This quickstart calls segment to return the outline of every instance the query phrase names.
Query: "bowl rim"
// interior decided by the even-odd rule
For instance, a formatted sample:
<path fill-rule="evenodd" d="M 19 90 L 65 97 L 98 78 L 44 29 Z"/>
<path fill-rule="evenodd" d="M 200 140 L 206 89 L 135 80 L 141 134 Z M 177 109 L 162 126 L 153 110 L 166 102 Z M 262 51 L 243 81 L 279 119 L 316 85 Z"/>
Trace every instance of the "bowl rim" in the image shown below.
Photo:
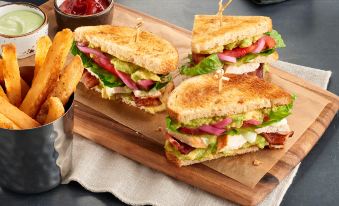
<path fill-rule="evenodd" d="M 93 17 L 97 17 L 102 15 L 106 13 L 112 9 L 115 3 L 114 0 L 111 0 L 110 4 L 107 8 L 102 11 L 101 12 L 89 15 L 78 15 L 68 14 L 62 11 L 57 4 L 57 0 L 53 0 L 54 2 L 54 8 L 56 12 L 65 16 L 73 18 L 80 18 Z"/>
<path fill-rule="evenodd" d="M 30 8 L 34 8 L 40 10 L 38 11 L 42 12 L 44 20 L 42 24 L 36 29 L 30 32 L 24 34 L 18 35 L 8 35 L 0 33 L 0 37 L 9 38 L 16 38 L 21 37 L 28 36 L 34 33 L 35 33 L 40 30 L 47 24 L 48 24 L 48 17 L 47 15 L 42 9 L 35 5 L 31 3 L 25 2 L 17 2 L 15 3 L 8 3 L 0 6 L 0 8 L 13 5 L 22 5 Z"/>

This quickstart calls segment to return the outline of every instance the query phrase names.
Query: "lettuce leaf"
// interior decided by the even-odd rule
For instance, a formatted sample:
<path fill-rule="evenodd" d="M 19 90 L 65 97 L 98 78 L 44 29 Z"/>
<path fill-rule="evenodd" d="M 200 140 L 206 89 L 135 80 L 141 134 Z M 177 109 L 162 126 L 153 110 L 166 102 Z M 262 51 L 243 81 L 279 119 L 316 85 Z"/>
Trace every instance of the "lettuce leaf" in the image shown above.
<path fill-rule="evenodd" d="M 264 51 L 263 51 L 257 54 L 255 53 L 249 53 L 242 57 L 238 58 L 236 63 L 234 64 L 239 65 L 246 63 L 247 63 L 259 56 L 267 56 L 275 52 L 275 49 L 269 49 Z"/>
<path fill-rule="evenodd" d="M 74 41 L 71 48 L 71 52 L 75 57 L 75 55 L 79 55 L 81 57 L 84 67 L 86 68 L 96 75 L 100 80 L 104 86 L 111 87 L 116 87 L 124 85 L 119 78 L 118 78 L 106 70 L 100 67 L 90 58 L 80 51 L 77 47 L 75 42 Z"/>
<path fill-rule="evenodd" d="M 161 79 L 161 81 L 155 83 L 155 84 L 151 90 L 159 90 L 166 86 L 171 80 L 172 82 L 172 76 L 170 74 L 160 77 Z"/>
<path fill-rule="evenodd" d="M 166 118 L 166 125 L 167 129 L 168 129 L 174 132 L 178 132 L 177 130 L 180 126 L 180 124 L 178 123 L 173 122 L 172 120 L 168 115 Z"/>
<path fill-rule="evenodd" d="M 257 127 L 264 127 L 280 121 L 288 116 L 292 113 L 293 105 L 296 98 L 296 95 L 292 95 L 292 101 L 290 104 L 286 105 L 284 105 L 272 108 L 268 115 L 270 119 Z"/>
<path fill-rule="evenodd" d="M 211 55 L 205 58 L 198 64 L 192 67 L 186 66 L 188 65 L 183 65 L 180 69 L 180 73 L 184 75 L 190 76 L 194 76 L 204 74 L 210 73 L 219 69 L 222 68 L 224 64 L 220 61 L 216 53 Z"/>
<path fill-rule="evenodd" d="M 286 47 L 286 46 L 281 36 L 276 30 L 272 30 L 271 32 L 264 33 L 267 35 L 273 38 L 276 42 L 276 47 L 274 48 L 282 48 Z"/>

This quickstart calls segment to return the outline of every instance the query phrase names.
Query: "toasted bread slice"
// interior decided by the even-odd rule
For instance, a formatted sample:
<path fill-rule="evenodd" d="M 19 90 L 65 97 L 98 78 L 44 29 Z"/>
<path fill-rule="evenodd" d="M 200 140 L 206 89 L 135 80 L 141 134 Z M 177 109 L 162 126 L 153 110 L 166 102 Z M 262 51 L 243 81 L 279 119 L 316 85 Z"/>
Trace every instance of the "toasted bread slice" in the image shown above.
<path fill-rule="evenodd" d="M 199 53 L 232 43 L 243 39 L 252 37 L 257 35 L 261 35 L 272 30 L 272 21 L 269 17 L 259 16 L 223 16 L 222 20 L 222 24 L 220 27 L 220 20 L 219 16 L 213 15 L 196 15 L 194 22 L 192 38 L 192 53 Z"/>
<path fill-rule="evenodd" d="M 247 75 L 241 75 L 227 74 L 226 76 L 230 78 L 229 81 L 223 81 L 221 93 L 219 90 L 219 80 L 215 78 L 215 74 L 205 74 L 185 80 L 177 87 L 174 90 L 169 97 L 167 105 L 169 116 L 173 119 L 179 122 L 186 123 L 194 119 L 221 116 L 225 116 L 247 112 L 264 108 L 270 108 L 274 106 L 285 105 L 291 103 L 292 99 L 291 95 L 278 86 L 269 82 L 267 82 L 255 76 Z"/>
<path fill-rule="evenodd" d="M 104 52 L 112 55 L 124 61 L 130 62 L 157 74 L 167 74 L 177 68 L 178 64 L 178 53 L 174 46 L 169 42 L 149 32 L 141 31 L 137 42 L 135 42 L 136 29 L 128 27 L 105 25 L 99 26 L 90 26 L 80 27 L 75 30 L 75 40 L 79 42 L 88 42 L 93 46 L 100 49 Z"/>
<path fill-rule="evenodd" d="M 171 152 L 165 151 L 165 154 L 168 160 L 173 163 L 177 165 L 178 167 L 190 165 L 207 161 L 220 158 L 223 157 L 234 156 L 257 151 L 260 149 L 258 147 L 254 146 L 251 147 L 243 149 L 240 149 L 234 150 L 226 154 L 222 153 L 218 153 L 208 157 L 202 158 L 198 160 L 181 160 L 179 159 L 173 154 Z"/>

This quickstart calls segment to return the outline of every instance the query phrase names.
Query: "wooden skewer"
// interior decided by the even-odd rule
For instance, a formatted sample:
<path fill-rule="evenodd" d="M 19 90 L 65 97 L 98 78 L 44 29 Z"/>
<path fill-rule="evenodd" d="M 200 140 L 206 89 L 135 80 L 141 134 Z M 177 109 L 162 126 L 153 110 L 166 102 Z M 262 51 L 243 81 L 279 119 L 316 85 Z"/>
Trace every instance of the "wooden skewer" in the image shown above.
<path fill-rule="evenodd" d="M 141 28 L 140 30 L 141 26 L 142 28 L 143 23 L 143 19 L 140 17 L 136 19 L 137 21 L 137 23 L 135 27 L 136 29 L 135 42 L 137 42 L 139 38 Z"/>
<path fill-rule="evenodd" d="M 229 0 L 224 6 L 223 4 L 223 0 L 220 0 L 218 4 L 219 6 L 219 8 L 217 14 L 219 17 L 220 28 L 222 26 L 223 12 L 232 2 L 234 0 Z"/>
<path fill-rule="evenodd" d="M 218 89 L 219 93 L 221 92 L 222 88 L 223 81 L 228 81 L 229 79 L 228 77 L 224 76 L 225 72 L 226 71 L 222 68 L 221 68 L 217 70 L 215 76 L 213 76 L 219 80 L 218 83 Z"/>

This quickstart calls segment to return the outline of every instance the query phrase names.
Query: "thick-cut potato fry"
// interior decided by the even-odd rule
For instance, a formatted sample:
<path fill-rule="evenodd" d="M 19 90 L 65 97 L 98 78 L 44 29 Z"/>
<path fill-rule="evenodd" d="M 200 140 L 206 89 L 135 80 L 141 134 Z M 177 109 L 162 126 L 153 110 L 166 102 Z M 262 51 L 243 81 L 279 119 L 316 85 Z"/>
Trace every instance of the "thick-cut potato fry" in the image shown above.
<path fill-rule="evenodd" d="M 35 59 L 35 63 L 34 78 L 35 78 L 41 67 L 42 67 L 49 49 L 51 47 L 52 43 L 51 39 L 47 36 L 42 36 L 37 42 L 36 46 Z"/>
<path fill-rule="evenodd" d="M 23 129 L 27 129 L 34 128 L 40 126 L 40 124 L 25 113 L 13 105 L 4 98 L 2 97 L 0 97 L 0 113 L 1 113 L 6 116 L 6 117 L 12 121 L 18 126 Z"/>
<path fill-rule="evenodd" d="M 37 75 L 31 87 L 23 101 L 20 107 L 20 109 L 31 117 L 34 118 L 49 94 L 54 88 L 61 72 L 67 56 L 71 47 L 73 39 L 73 35 L 72 31 L 68 29 L 65 29 L 57 33 L 50 48 L 48 52 L 44 63 Z"/>
<path fill-rule="evenodd" d="M 50 97 L 48 100 L 48 113 L 45 122 L 45 124 L 47 124 L 54 121 L 60 117 L 65 113 L 65 110 L 63 105 L 60 99 L 56 97 Z"/>
<path fill-rule="evenodd" d="M 2 97 L 8 101 L 10 100 L 8 98 L 2 87 L 1 85 L 0 88 L 0 97 Z"/>
<path fill-rule="evenodd" d="M 6 91 L 8 98 L 13 105 L 18 106 L 21 104 L 21 80 L 18 62 L 16 56 L 16 48 L 14 44 L 5 44 L 3 45 L 2 46 L 2 54 L 4 63 L 3 72 L 4 79 L 5 81 Z"/>
<path fill-rule="evenodd" d="M 61 76 L 56 86 L 52 92 L 50 93 L 48 97 L 56 97 L 60 99 L 63 105 L 67 103 L 69 98 L 75 90 L 77 85 L 81 78 L 84 69 L 81 58 L 77 54 L 73 59 L 69 65 L 64 69 L 64 73 Z M 41 107 L 41 108 L 36 118 L 38 122 L 43 123 L 45 122 L 46 117 L 48 110 L 48 98 Z"/>
<path fill-rule="evenodd" d="M 0 82 L 3 82 L 4 80 L 3 73 L 4 63 L 3 59 L 0 58 Z"/>
<path fill-rule="evenodd" d="M 12 121 L 2 114 L 0 112 L 0 128 L 7 129 L 20 129 L 20 127 L 18 126 Z"/>
<path fill-rule="evenodd" d="M 30 87 L 29 86 L 21 77 L 20 84 L 21 82 L 21 98 L 23 99 L 26 95 Z M 4 81 L 3 74 L 3 70 L 4 66 L 3 61 L 4 60 L 0 59 L 0 83 Z"/>

